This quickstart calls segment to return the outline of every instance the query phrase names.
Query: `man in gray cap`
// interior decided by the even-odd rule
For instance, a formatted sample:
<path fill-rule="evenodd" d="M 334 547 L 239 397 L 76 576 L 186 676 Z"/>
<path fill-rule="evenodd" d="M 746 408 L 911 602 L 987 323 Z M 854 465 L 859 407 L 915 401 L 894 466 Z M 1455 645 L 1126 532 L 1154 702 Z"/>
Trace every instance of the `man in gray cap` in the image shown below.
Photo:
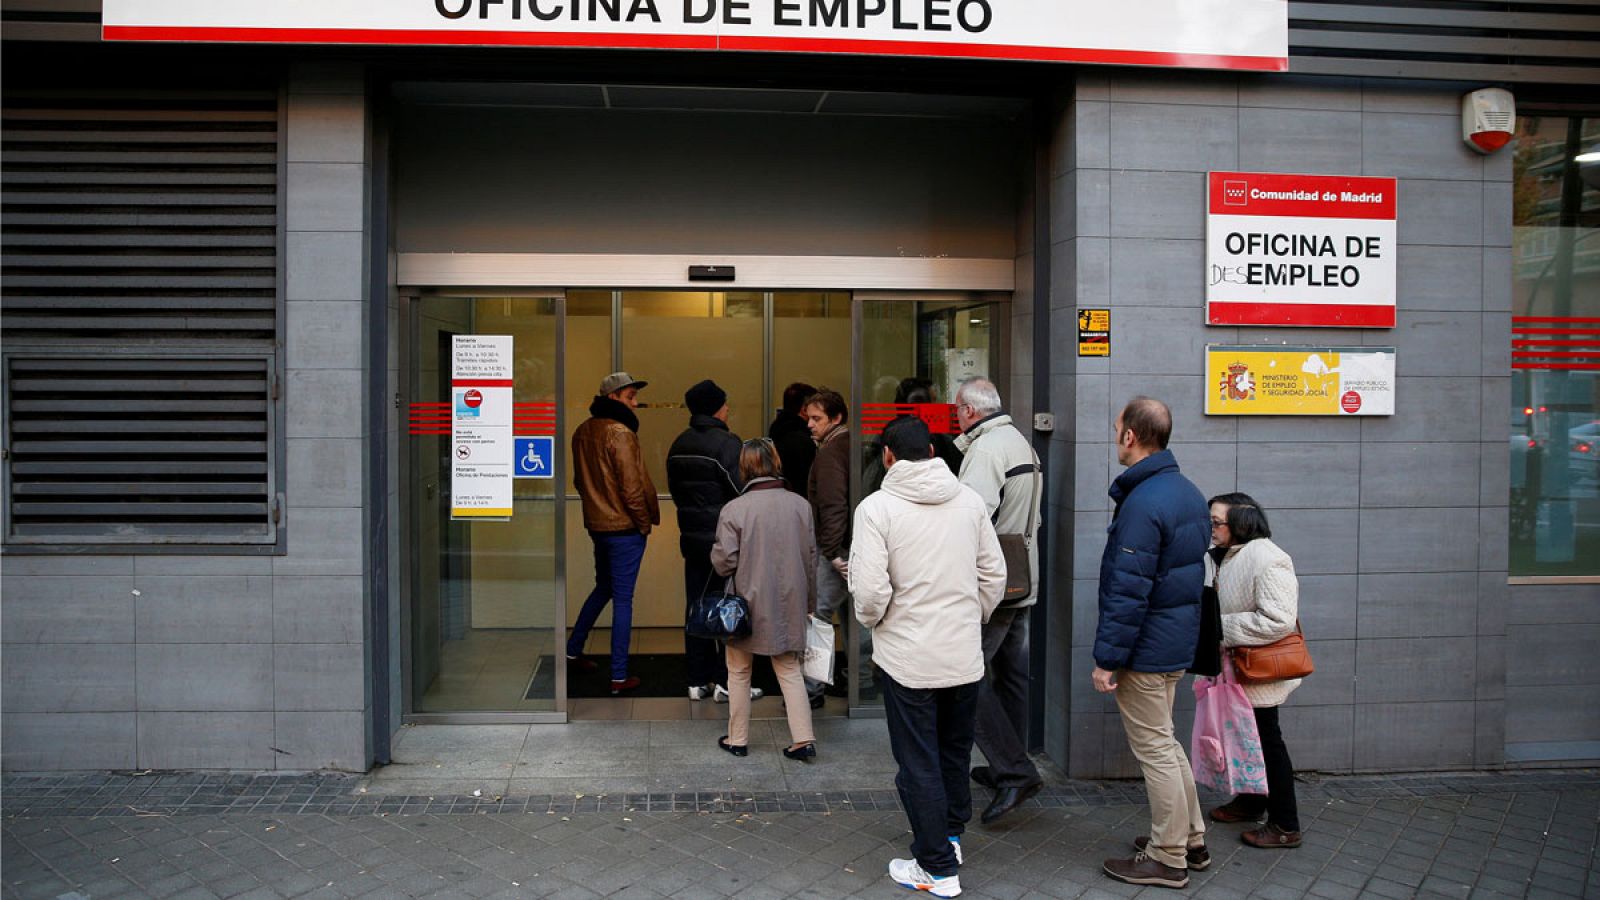
<path fill-rule="evenodd" d="M 585 671 L 598 667 L 583 656 L 584 645 L 598 617 L 608 603 L 613 604 L 610 673 L 613 696 L 637 689 L 641 679 L 628 674 L 633 595 L 649 532 L 661 519 L 655 488 L 644 463 L 638 438 L 637 395 L 647 383 L 621 371 L 605 377 L 589 409 L 591 417 L 579 426 L 572 439 L 574 482 L 581 499 L 585 527 L 595 544 L 596 585 L 585 602 L 566 646 L 567 662 Z"/>

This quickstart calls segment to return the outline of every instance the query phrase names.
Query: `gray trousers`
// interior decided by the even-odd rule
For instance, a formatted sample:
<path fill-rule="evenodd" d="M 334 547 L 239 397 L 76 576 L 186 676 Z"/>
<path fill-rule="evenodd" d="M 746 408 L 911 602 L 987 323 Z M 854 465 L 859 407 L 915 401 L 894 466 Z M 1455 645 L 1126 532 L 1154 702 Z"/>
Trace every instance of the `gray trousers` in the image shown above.
<path fill-rule="evenodd" d="M 982 648 L 986 669 L 977 698 L 975 742 L 988 761 L 998 787 L 1025 787 L 1042 782 L 1041 776 L 1029 757 L 1026 748 L 1030 651 L 1029 646 L 1029 608 L 995 610 L 982 631 Z"/>
<path fill-rule="evenodd" d="M 870 632 L 853 619 L 853 605 L 846 580 L 833 567 L 820 551 L 817 555 L 816 578 L 817 602 L 816 616 L 824 621 L 833 622 L 836 612 L 840 617 L 846 635 L 857 634 L 862 645 L 861 658 L 865 661 L 870 651 Z M 806 685 L 808 695 L 814 697 L 822 694 L 825 684 L 807 678 Z M 843 645 L 836 650 L 846 649 Z M 838 674 L 836 670 L 835 675 L 837 683 Z"/>

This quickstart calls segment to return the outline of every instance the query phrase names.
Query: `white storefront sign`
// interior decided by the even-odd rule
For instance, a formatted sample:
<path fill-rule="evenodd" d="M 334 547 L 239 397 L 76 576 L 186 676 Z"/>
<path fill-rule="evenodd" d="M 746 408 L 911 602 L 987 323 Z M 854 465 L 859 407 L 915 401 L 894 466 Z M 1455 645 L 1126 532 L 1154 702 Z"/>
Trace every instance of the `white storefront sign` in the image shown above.
<path fill-rule="evenodd" d="M 1397 181 L 1392 178 L 1221 172 L 1209 175 L 1206 262 L 1207 323 L 1214 325 L 1269 325 L 1359 327 L 1394 327 L 1396 303 L 1396 237 Z"/>
<path fill-rule="evenodd" d="M 513 512 L 513 337 L 508 335 L 454 335 L 452 341 L 451 517 L 472 519 L 509 518 Z"/>
<path fill-rule="evenodd" d="M 1277 71 L 1287 70 L 1287 0 L 1126 0 L 1112 5 L 1094 0 L 275 0 L 253 3 L 210 0 L 103 0 L 103 39 L 141 41 L 572 47 L 790 52 L 976 58 Z"/>

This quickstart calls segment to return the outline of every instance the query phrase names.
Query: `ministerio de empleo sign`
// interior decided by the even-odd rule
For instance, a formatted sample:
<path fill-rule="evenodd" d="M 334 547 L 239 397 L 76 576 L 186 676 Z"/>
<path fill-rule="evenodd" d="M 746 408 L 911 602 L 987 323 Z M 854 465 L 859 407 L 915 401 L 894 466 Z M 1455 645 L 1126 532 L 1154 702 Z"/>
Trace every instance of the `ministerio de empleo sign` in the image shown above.
<path fill-rule="evenodd" d="M 272 0 L 250 3 L 215 0 L 103 0 L 103 38 L 118 41 L 569 47 L 786 52 L 997 59 L 1273 71 L 1287 71 L 1287 0 L 919 0 Z"/>

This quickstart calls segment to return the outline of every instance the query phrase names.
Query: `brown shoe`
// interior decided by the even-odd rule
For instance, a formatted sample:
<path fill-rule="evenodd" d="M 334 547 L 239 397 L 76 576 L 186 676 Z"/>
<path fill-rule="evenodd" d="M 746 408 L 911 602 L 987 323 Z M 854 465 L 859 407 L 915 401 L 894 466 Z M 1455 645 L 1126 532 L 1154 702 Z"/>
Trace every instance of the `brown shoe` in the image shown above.
<path fill-rule="evenodd" d="M 1186 861 L 1188 869 L 1192 871 L 1204 871 L 1211 863 L 1211 856 L 1207 848 L 1203 845 L 1198 847 L 1190 847 L 1186 849 Z M 1133 838 L 1133 845 L 1139 852 L 1144 853 L 1149 842 L 1149 836 L 1143 835 Z"/>
<path fill-rule="evenodd" d="M 1145 885 L 1181 889 L 1189 884 L 1187 869 L 1168 866 L 1151 858 L 1141 851 L 1130 859 L 1107 859 L 1103 865 L 1103 872 L 1113 879 L 1135 885 Z"/>
<path fill-rule="evenodd" d="M 1254 822 L 1260 821 L 1264 814 L 1264 810 L 1259 810 L 1242 796 L 1235 798 L 1228 803 L 1213 809 L 1209 813 L 1209 817 L 1214 821 L 1222 823 Z"/>
<path fill-rule="evenodd" d="M 1259 828 L 1241 833 L 1241 839 L 1244 843 L 1254 847 L 1266 849 L 1290 849 L 1300 847 L 1302 843 L 1302 834 L 1298 831 L 1287 831 L 1274 824 L 1269 823 Z"/>

